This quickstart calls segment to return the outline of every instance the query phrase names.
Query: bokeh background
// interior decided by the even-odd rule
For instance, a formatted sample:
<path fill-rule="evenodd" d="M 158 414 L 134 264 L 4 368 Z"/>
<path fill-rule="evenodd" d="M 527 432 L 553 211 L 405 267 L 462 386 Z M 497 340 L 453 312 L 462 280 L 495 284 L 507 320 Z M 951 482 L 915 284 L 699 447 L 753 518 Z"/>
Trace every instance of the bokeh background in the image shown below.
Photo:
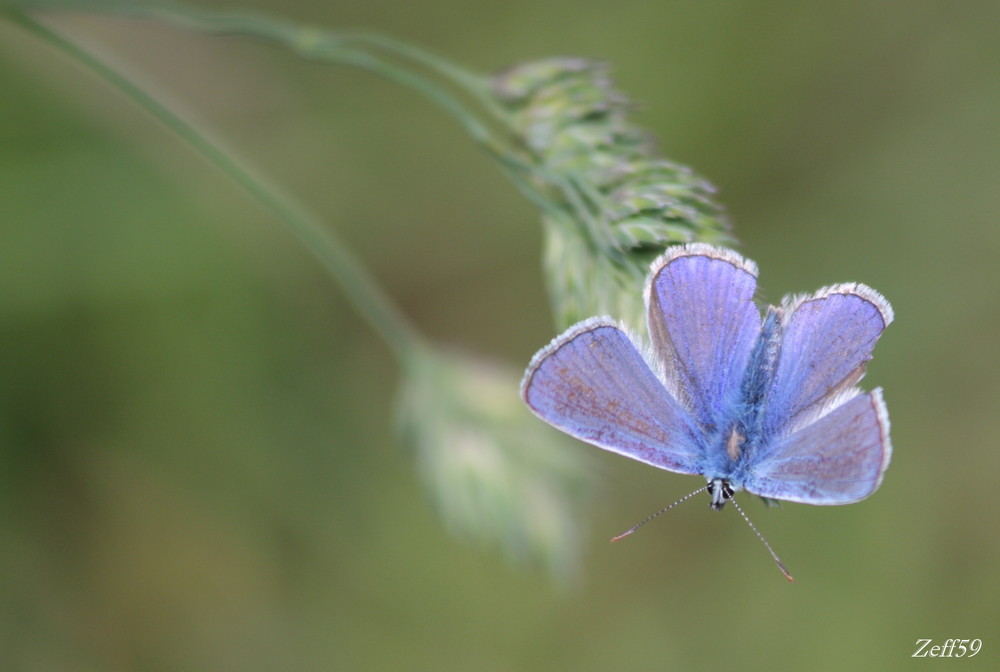
<path fill-rule="evenodd" d="M 880 492 L 853 507 L 762 507 L 747 499 L 748 511 L 798 579 L 789 586 L 734 511 L 714 514 L 700 501 L 673 511 L 620 545 L 605 540 L 699 484 L 579 444 L 580 458 L 592 460 L 600 486 L 580 515 L 590 533 L 578 579 L 569 585 L 445 533 L 391 427 L 399 370 L 307 250 L 230 182 L 118 93 L 13 25 L 0 23 L 0 668 L 13 670 L 493 670 L 910 669 L 943 669 L 943 662 L 913 661 L 917 639 L 983 638 L 982 652 L 955 669 L 996 669 L 1000 644 L 1000 506 L 995 487 L 1000 469 L 1000 41 L 1000 3 L 976 1 L 703 2 L 318 2 L 272 1 L 217 6 L 259 10 L 330 28 L 363 27 L 413 41 L 480 72 L 550 55 L 581 55 L 610 61 L 620 88 L 642 103 L 635 119 L 659 137 L 666 156 L 692 166 L 719 186 L 745 254 L 759 262 L 764 299 L 844 281 L 865 281 L 889 297 L 898 317 L 877 348 L 865 386 L 883 385 L 893 424 L 894 459 Z M 230 145 L 317 212 L 346 239 L 410 318 L 432 339 L 520 367 L 554 335 L 541 273 L 538 214 L 449 118 L 415 94 L 360 71 L 304 62 L 283 51 L 244 40 L 208 37 L 146 22 L 63 15 L 52 24 L 114 56 L 150 85 L 221 133 Z"/>

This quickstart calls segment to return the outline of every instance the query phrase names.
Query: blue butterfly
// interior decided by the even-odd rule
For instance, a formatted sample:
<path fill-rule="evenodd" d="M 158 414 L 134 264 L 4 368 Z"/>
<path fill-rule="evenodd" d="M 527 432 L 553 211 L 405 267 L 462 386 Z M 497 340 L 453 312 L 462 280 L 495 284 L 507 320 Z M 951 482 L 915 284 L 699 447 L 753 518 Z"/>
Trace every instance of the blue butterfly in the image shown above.
<path fill-rule="evenodd" d="M 849 504 L 865 498 L 878 489 L 891 457 L 888 415 L 880 388 L 867 393 L 857 387 L 878 337 L 894 317 L 890 305 L 878 292 L 862 284 L 837 284 L 805 296 L 790 296 L 761 315 L 753 300 L 758 272 L 756 264 L 727 249 L 699 243 L 673 247 L 653 263 L 644 289 L 650 350 L 609 317 L 590 318 L 571 327 L 533 357 L 521 385 L 522 398 L 537 416 L 568 434 L 599 447 L 669 471 L 704 476 L 713 509 L 721 509 L 741 489 L 765 498 L 817 505 Z M 761 538 L 786 576 L 791 578 L 765 540 Z"/>

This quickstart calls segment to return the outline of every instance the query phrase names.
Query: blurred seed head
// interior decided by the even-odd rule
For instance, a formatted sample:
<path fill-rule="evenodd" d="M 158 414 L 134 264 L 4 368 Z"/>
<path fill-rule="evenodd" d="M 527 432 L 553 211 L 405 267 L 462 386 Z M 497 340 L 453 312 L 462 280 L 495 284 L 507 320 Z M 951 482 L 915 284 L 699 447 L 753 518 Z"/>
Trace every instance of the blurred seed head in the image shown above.
<path fill-rule="evenodd" d="M 412 451 L 432 501 L 450 532 L 483 545 L 498 545 L 508 557 L 523 563 L 543 565 L 559 581 L 571 581 L 578 570 L 587 495 L 592 484 L 586 458 L 571 442 L 531 416 L 516 393 L 520 374 L 480 360 L 451 353 L 426 352 L 407 370 L 397 408 L 398 426 L 405 443 Z"/>

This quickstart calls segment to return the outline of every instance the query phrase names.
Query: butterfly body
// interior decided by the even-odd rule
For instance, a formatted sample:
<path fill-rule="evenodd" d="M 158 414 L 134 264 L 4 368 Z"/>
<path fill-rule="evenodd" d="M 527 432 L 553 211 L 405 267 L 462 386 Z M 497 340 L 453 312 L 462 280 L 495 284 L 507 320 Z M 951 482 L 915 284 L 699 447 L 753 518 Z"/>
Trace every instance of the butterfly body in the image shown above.
<path fill-rule="evenodd" d="M 653 263 L 645 288 L 649 337 L 647 345 L 609 318 L 593 318 L 574 325 L 535 355 L 522 381 L 522 396 L 535 414 L 563 431 L 592 444 L 669 471 L 704 476 L 714 508 L 721 508 L 734 492 L 744 489 L 765 498 L 821 505 L 846 504 L 865 498 L 878 488 L 891 455 L 888 415 L 879 389 L 866 393 L 856 386 L 880 334 L 893 318 L 890 306 L 877 292 L 861 284 L 833 285 L 807 296 L 789 297 L 761 314 L 755 303 L 757 265 L 728 250 L 701 244 L 674 247 Z"/>
<path fill-rule="evenodd" d="M 702 450 L 706 460 L 702 474 L 711 483 L 715 480 L 722 480 L 731 491 L 742 490 L 747 470 L 768 442 L 764 427 L 767 392 L 772 384 L 780 350 L 780 321 L 782 313 L 780 308 L 769 306 L 761 326 L 760 334 L 750 355 L 738 392 L 727 405 L 728 413 L 721 415 L 726 419 L 718 431 L 704 431 L 705 435 L 712 436 Z M 721 500 L 713 496 L 712 507 L 720 510 L 727 496 Z M 722 490 L 721 484 L 715 489 Z"/>

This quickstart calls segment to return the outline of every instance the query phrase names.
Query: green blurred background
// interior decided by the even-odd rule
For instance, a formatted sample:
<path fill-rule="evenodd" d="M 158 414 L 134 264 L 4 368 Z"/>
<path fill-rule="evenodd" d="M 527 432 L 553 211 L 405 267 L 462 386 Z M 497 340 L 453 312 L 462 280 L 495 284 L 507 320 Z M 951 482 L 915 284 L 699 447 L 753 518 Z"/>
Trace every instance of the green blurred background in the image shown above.
<path fill-rule="evenodd" d="M 542 570 L 508 565 L 496 551 L 457 541 L 444 532 L 391 425 L 399 372 L 385 347 L 350 308 L 309 252 L 230 182 L 114 90 L 14 26 L 0 26 L 0 668 L 14 670 L 566 670 L 945 669 L 945 661 L 913 661 L 917 638 L 983 638 L 981 654 L 947 669 L 997 669 L 1000 640 L 1000 507 L 994 488 L 1000 468 L 1000 131 L 1000 4 L 990 0 L 963 2 L 570 2 L 272 2 L 225 4 L 332 28 L 363 27 L 413 41 L 480 72 L 555 54 L 609 60 L 621 88 L 643 104 L 635 118 L 659 137 L 665 154 L 698 170 L 719 186 L 744 252 L 760 264 L 764 299 L 844 281 L 864 281 L 889 297 L 898 318 L 882 339 L 864 385 L 883 385 L 893 424 L 894 459 L 880 492 L 854 507 L 747 507 L 798 580 L 788 586 L 736 513 L 713 514 L 701 500 L 673 512 L 614 547 L 606 539 L 699 484 L 580 444 L 580 457 L 593 460 L 601 485 L 584 517 L 591 533 L 578 582 L 560 589 Z M 541 273 L 538 214 L 449 118 L 417 96 L 364 72 L 304 62 L 286 52 L 244 40 L 206 37 L 147 22 L 60 16 L 52 24 L 109 53 L 207 125 L 340 232 L 422 331 L 436 340 L 522 367 L 554 334 Z"/>

